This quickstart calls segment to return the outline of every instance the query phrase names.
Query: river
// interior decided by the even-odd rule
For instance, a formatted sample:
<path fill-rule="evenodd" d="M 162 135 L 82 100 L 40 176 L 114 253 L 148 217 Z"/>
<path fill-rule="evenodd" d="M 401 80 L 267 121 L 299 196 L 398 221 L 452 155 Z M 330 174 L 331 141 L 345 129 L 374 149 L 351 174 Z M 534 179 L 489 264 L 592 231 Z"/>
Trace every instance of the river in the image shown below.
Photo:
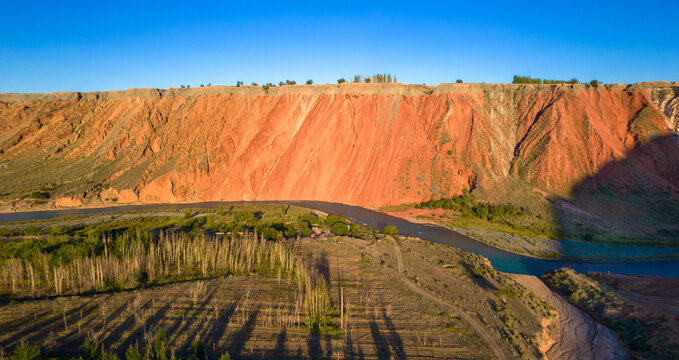
<path fill-rule="evenodd" d="M 457 232 L 435 225 L 418 224 L 376 211 L 349 205 L 316 201 L 263 201 L 259 202 L 224 202 L 225 205 L 255 204 L 259 203 L 295 205 L 314 209 L 331 214 L 343 215 L 353 222 L 380 229 L 387 225 L 393 225 L 398 228 L 399 234 L 414 236 L 430 241 L 454 247 L 480 255 L 489 259 L 495 269 L 505 272 L 541 276 L 546 270 L 564 267 L 569 267 L 581 273 L 595 271 L 631 275 L 654 275 L 674 278 L 679 277 L 679 260 L 661 260 L 618 262 L 593 262 L 546 259 L 539 259 L 509 252 L 489 246 Z M 48 219 L 66 216 L 74 216 L 125 211 L 174 210 L 190 208 L 218 209 L 221 202 L 202 202 L 187 204 L 152 204 L 119 206 L 102 208 L 86 208 L 0 213 L 0 223 L 6 222 Z"/>

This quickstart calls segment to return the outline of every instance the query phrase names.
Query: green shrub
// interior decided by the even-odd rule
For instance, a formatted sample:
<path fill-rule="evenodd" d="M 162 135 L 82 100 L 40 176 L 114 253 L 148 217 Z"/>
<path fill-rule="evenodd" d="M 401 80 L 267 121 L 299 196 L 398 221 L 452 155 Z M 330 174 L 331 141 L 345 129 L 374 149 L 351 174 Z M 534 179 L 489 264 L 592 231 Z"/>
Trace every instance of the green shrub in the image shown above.
<path fill-rule="evenodd" d="M 337 83 L 340 84 L 344 83 L 347 81 L 343 78 L 341 78 L 337 80 Z"/>
<path fill-rule="evenodd" d="M 512 288 L 507 287 L 505 288 L 500 288 L 495 290 L 494 293 L 496 297 L 500 298 L 504 301 L 505 298 L 509 298 L 511 299 L 515 298 L 517 294 L 515 290 Z"/>
<path fill-rule="evenodd" d="M 350 228 L 346 223 L 340 222 L 335 222 L 330 228 L 331 231 L 335 234 L 341 236 L 348 235 L 349 233 L 349 228 Z"/>
<path fill-rule="evenodd" d="M 472 273 L 475 278 L 479 278 L 483 277 L 486 271 L 484 268 L 474 268 L 472 271 Z"/>
<path fill-rule="evenodd" d="M 204 346 L 202 342 L 200 341 L 195 341 L 192 346 L 193 348 L 193 352 L 191 357 L 189 358 L 192 360 L 205 360 L 206 358 Z"/>
<path fill-rule="evenodd" d="M 398 231 L 397 227 L 392 225 L 387 225 L 389 226 L 385 226 L 383 230 L 382 229 L 383 234 L 394 235 L 398 234 Z"/>
<path fill-rule="evenodd" d="M 143 360 L 143 356 L 142 355 L 138 350 L 136 345 L 130 345 L 126 351 L 125 356 L 126 360 Z"/>
<path fill-rule="evenodd" d="M 279 232 L 274 228 L 270 227 L 266 227 L 261 230 L 260 235 L 263 237 L 268 240 L 277 240 L 279 236 Z"/>
<path fill-rule="evenodd" d="M 313 84 L 313 80 L 310 79 L 306 81 L 306 85 L 311 85 Z"/>
<path fill-rule="evenodd" d="M 41 200 L 48 199 L 50 196 L 49 192 L 43 191 L 34 191 L 28 196 L 32 198 Z"/>
<path fill-rule="evenodd" d="M 347 221 L 345 217 L 340 215 L 330 215 L 326 217 L 325 223 L 326 225 L 332 227 L 334 224 L 339 223 L 346 225 Z"/>
<path fill-rule="evenodd" d="M 162 329 L 159 329 L 156 334 L 153 344 L 153 348 L 156 355 L 156 360 L 166 360 L 167 337 Z"/>
<path fill-rule="evenodd" d="M 12 360 L 32 360 L 39 359 L 41 354 L 40 348 L 36 346 L 32 346 L 24 343 L 22 343 L 15 348 L 12 355 L 9 358 Z"/>

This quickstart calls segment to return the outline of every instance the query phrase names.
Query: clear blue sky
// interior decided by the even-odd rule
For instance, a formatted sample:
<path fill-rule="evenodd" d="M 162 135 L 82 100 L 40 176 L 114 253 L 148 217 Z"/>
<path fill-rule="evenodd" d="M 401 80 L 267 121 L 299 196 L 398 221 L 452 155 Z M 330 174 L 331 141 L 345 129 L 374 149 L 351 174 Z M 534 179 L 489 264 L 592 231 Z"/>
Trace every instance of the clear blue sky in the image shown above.
<path fill-rule="evenodd" d="M 262 83 L 291 79 L 300 83 L 310 78 L 316 83 L 334 83 L 340 77 L 349 78 L 356 74 L 393 73 L 401 82 L 434 84 L 462 79 L 466 82 L 510 82 L 513 74 L 562 79 L 576 78 L 582 81 L 629 82 L 656 80 L 679 80 L 679 37 L 677 33 L 679 1 L 542 1 L 538 2 L 500 1 L 428 2 L 424 1 L 340 2 L 313 1 L 307 2 L 238 2 L 162 1 L 156 2 L 134 1 L 59 1 L 39 2 L 2 0 L 0 9 L 0 92 L 39 92 L 113 90 L 135 87 L 176 87 L 182 84 L 234 85 L 237 80 Z"/>

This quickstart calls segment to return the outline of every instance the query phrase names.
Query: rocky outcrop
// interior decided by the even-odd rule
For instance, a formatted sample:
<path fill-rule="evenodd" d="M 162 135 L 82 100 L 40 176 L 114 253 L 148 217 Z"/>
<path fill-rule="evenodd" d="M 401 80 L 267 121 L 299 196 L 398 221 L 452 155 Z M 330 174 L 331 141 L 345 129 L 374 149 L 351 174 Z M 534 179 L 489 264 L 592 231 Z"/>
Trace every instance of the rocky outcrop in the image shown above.
<path fill-rule="evenodd" d="M 468 187 L 491 200 L 507 202 L 512 191 L 538 190 L 540 194 L 567 196 L 577 183 L 596 174 L 604 165 L 623 159 L 629 151 L 655 137 L 671 135 L 677 132 L 677 84 L 652 83 L 629 85 L 618 84 L 593 87 L 582 85 L 443 84 L 437 87 L 396 84 L 355 84 L 277 87 L 266 90 L 261 87 L 210 87 L 186 89 L 134 89 L 113 92 L 0 95 L 0 197 L 14 199 L 48 185 L 55 195 L 105 201 L 178 202 L 212 200 L 312 199 L 375 206 L 412 202 L 459 193 Z M 667 175 L 652 178 L 667 181 Z M 668 182 L 659 186 L 679 186 Z"/>
<path fill-rule="evenodd" d="M 676 132 L 679 132 L 679 87 L 668 87 L 664 88 L 653 89 L 651 93 L 653 102 L 659 110 L 663 112 L 668 121 L 668 126 Z"/>

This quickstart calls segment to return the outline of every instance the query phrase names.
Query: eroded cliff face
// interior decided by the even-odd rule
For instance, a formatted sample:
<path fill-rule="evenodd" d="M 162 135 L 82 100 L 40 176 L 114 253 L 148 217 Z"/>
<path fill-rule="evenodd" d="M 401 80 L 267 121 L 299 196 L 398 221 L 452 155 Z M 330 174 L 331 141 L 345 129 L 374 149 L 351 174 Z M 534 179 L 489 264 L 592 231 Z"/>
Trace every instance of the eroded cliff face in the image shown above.
<path fill-rule="evenodd" d="M 662 87 L 663 88 L 656 88 L 651 91 L 651 97 L 656 107 L 664 113 L 668 121 L 668 126 L 676 132 L 679 132 L 679 87 L 666 88 Z"/>
<path fill-rule="evenodd" d="M 652 138 L 675 135 L 679 121 L 677 84 L 657 83 L 600 87 L 445 84 L 438 87 L 358 84 L 307 86 L 289 86 L 264 90 L 258 87 L 217 87 L 167 90 L 143 89 L 107 93 L 17 94 L 0 95 L 0 194 L 7 203 L 42 188 L 50 192 L 59 205 L 137 202 L 180 202 L 218 200 L 282 200 L 309 199 L 348 203 L 374 207 L 425 200 L 432 197 L 454 195 L 470 187 L 490 200 L 501 202 L 510 200 L 510 189 L 566 196 L 583 179 L 594 176 L 607 164 L 624 159 L 629 152 Z M 661 187 L 679 188 L 675 177 L 662 175 L 653 178 Z M 677 169 L 644 169 L 638 170 L 675 173 Z"/>

